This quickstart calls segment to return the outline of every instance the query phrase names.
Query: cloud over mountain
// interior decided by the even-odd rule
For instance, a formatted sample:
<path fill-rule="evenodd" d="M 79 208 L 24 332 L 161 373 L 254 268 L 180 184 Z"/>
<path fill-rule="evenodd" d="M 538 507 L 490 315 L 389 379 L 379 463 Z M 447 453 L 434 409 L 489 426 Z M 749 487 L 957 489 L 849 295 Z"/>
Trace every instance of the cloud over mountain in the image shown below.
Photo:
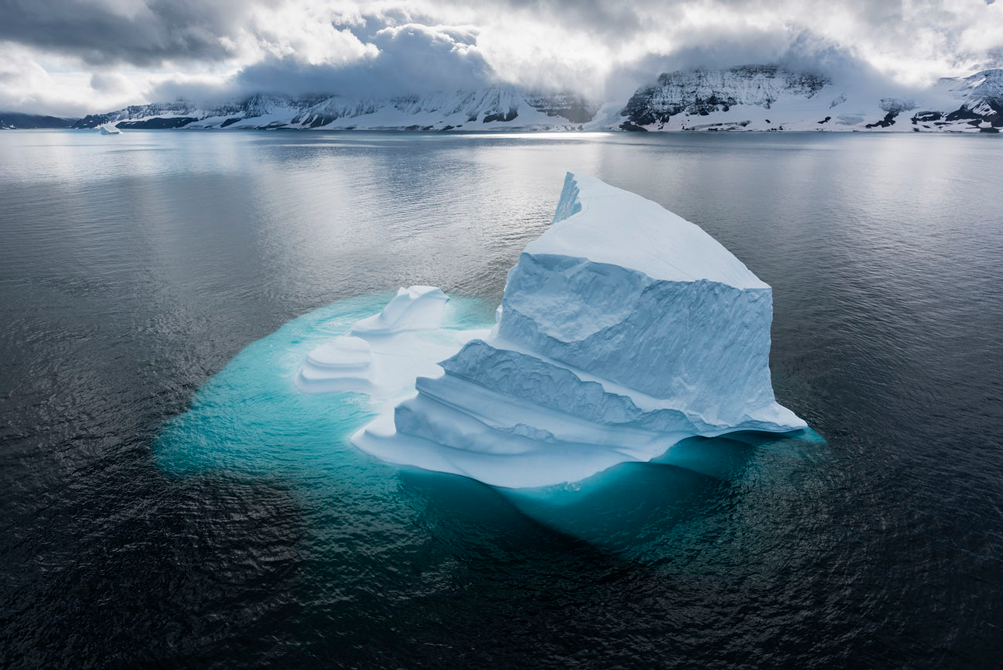
<path fill-rule="evenodd" d="M 785 0 L 631 0 L 627 2 L 540 0 L 433 1 L 429 0 L 277 0 L 0 0 L 0 106 L 27 111 L 79 113 L 179 96 L 223 97 L 248 93 L 342 93 L 359 96 L 452 89 L 499 81 L 535 88 L 574 89 L 598 98 L 625 92 L 664 71 L 698 65 L 717 67 L 765 61 L 827 68 L 855 68 L 908 85 L 928 83 L 940 75 L 962 74 L 1000 63 L 1003 52 L 1003 5 L 979 0 L 913 0 L 907 3 L 876 3 L 865 0 L 835 0 L 822 4 Z"/>

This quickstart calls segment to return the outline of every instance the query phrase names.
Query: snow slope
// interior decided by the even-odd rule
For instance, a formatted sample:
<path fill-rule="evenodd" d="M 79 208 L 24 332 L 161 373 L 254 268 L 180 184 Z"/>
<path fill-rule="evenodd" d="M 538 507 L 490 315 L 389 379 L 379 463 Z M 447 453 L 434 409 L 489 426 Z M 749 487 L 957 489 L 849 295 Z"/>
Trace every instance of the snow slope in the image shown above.
<path fill-rule="evenodd" d="M 356 446 L 387 461 L 468 476 L 498 487 L 535 487 L 577 481 L 624 461 L 649 461 L 686 437 L 718 435 L 739 430 L 786 432 L 807 427 L 803 421 L 775 401 L 769 367 L 772 290 L 728 251 L 695 225 L 638 196 L 609 186 L 595 178 L 568 174 L 551 228 L 526 248 L 509 274 L 496 326 L 487 337 L 471 340 L 441 365 L 442 373 L 417 378 L 415 396 L 407 398 L 352 437 Z"/>

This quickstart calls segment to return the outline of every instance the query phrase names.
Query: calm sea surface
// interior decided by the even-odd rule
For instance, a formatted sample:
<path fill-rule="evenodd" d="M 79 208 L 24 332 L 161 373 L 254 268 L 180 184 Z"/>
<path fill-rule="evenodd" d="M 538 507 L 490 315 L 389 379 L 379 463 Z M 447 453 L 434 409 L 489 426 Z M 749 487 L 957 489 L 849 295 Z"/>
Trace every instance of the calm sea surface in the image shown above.
<path fill-rule="evenodd" d="M 1003 144 L 997 137 L 802 134 L 708 135 L 429 135 L 283 132 L 131 132 L 109 138 L 91 132 L 0 132 L 0 667 L 773 668 L 998 668 L 1003 656 Z M 365 405 L 350 397 L 303 397 L 290 391 L 289 376 L 310 347 L 381 305 L 398 285 L 433 284 L 458 297 L 456 323 L 487 321 L 522 247 L 547 228 L 567 169 L 586 172 L 652 199 L 705 228 L 774 288 L 773 370 L 778 399 L 806 419 L 822 439 L 744 437 L 686 442 L 657 463 L 623 465 L 571 491 L 510 493 L 456 477 L 401 470 L 354 451 L 344 437 L 369 417 Z"/>

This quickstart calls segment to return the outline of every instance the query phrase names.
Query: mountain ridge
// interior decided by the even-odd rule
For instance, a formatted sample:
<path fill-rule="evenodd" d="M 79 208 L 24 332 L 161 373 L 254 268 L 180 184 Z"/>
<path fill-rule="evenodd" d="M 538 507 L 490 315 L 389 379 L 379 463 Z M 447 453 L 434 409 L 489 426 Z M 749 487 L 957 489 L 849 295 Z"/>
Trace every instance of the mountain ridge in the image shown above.
<path fill-rule="evenodd" d="M 640 87 L 631 97 L 620 113 L 619 129 L 637 131 L 806 130 L 952 132 L 997 132 L 1003 125 L 1003 70 L 985 70 L 963 78 L 943 78 L 915 98 L 876 95 L 874 91 L 856 90 L 821 74 L 787 69 L 776 65 L 742 66 L 718 70 L 694 69 L 661 74 L 655 84 Z"/>
<path fill-rule="evenodd" d="M 547 93 L 524 91 L 511 86 L 489 86 L 477 90 L 404 95 L 381 98 L 361 98 L 338 96 L 308 96 L 297 98 L 287 96 L 256 94 L 235 103 L 202 106 L 183 100 L 167 103 L 133 106 L 105 114 L 86 116 L 73 124 L 73 128 L 92 128 L 111 123 L 120 128 L 225 128 L 264 129 L 293 128 L 297 129 L 448 130 L 546 129 L 551 130 L 571 130 L 592 119 L 598 106 L 571 92 Z"/>
<path fill-rule="evenodd" d="M 641 86 L 626 100 L 600 103 L 570 91 L 546 92 L 527 90 L 511 85 L 484 86 L 478 89 L 378 97 L 315 95 L 295 97 L 259 93 L 221 103 L 200 105 L 188 100 L 132 106 L 75 120 L 0 112 L 0 128 L 96 128 L 110 124 L 122 129 L 297 129 L 440 131 L 532 131 L 611 130 L 634 131 L 775 131 L 998 132 L 1003 126 L 1003 69 L 983 70 L 966 77 L 942 78 L 926 90 L 897 95 L 855 82 L 839 82 L 824 74 L 772 64 L 757 64 L 718 69 L 697 68 L 661 73 L 653 83 Z"/>

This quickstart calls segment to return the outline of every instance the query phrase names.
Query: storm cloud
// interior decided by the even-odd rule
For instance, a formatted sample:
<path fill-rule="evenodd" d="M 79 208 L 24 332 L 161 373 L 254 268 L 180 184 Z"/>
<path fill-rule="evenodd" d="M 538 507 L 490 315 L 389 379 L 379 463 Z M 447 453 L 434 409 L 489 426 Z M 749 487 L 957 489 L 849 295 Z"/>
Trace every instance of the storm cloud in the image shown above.
<path fill-rule="evenodd" d="M 503 81 L 539 89 L 574 89 L 597 99 L 618 96 L 668 70 L 695 66 L 720 67 L 769 61 L 826 72 L 858 72 L 912 86 L 998 64 L 1003 50 L 1003 5 L 982 0 L 913 0 L 904 3 L 851 0 L 811 3 L 792 0 L 481 0 L 377 0 L 357 2 L 338 0 L 0 0 L 0 106 L 21 111 L 80 113 L 174 97 L 216 98 L 260 92 L 295 95 L 336 93 L 360 97 L 473 87 Z"/>
<path fill-rule="evenodd" d="M 239 0 L 219 0 L 212 2 L 193 0 L 104 1 L 100 0 L 0 0 L 0 40 L 7 40 L 48 51 L 79 57 L 84 63 L 94 65 L 127 64 L 137 66 L 159 65 L 166 61 L 221 60 L 234 56 L 234 40 L 253 5 Z"/>
<path fill-rule="evenodd" d="M 473 88 L 491 81 L 493 77 L 492 70 L 476 47 L 476 35 L 460 30 L 443 30 L 416 24 L 407 24 L 397 27 L 385 27 L 374 34 L 368 44 L 377 48 L 356 61 L 335 67 L 325 63 L 305 63 L 293 54 L 279 58 L 271 57 L 243 68 L 234 78 L 234 82 L 242 92 L 284 93 L 293 95 L 334 93 L 357 97 L 418 93 L 430 90 L 453 90 Z"/>

